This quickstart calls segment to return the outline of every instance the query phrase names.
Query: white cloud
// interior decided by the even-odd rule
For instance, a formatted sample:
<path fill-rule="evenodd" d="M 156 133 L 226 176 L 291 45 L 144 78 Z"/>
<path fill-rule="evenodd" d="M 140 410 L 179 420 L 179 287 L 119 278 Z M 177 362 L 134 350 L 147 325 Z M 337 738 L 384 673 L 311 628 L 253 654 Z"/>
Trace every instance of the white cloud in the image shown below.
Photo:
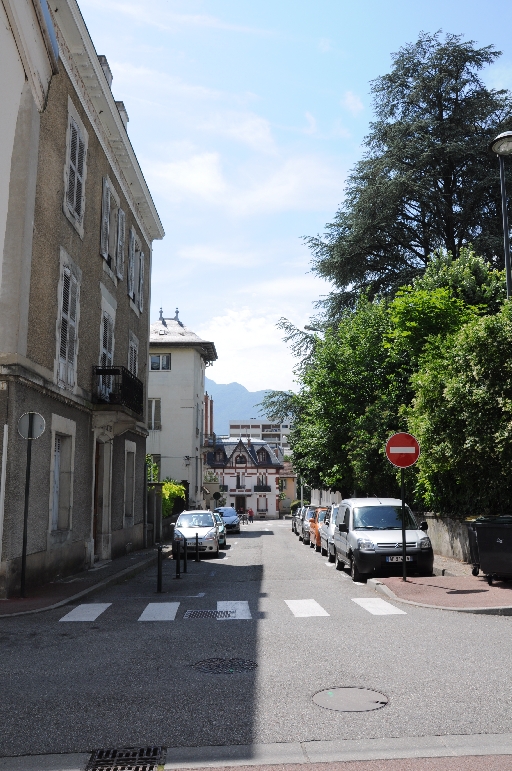
<path fill-rule="evenodd" d="M 120 86 L 124 88 L 135 89 L 140 88 L 147 97 L 148 92 L 157 94 L 159 103 L 164 104 L 164 97 L 169 95 L 210 101 L 232 96 L 218 90 L 186 83 L 177 77 L 145 66 L 139 66 L 129 63 L 117 61 L 112 61 L 110 64 L 115 77 L 114 86 L 117 90 Z"/>
<path fill-rule="evenodd" d="M 319 50 L 324 53 L 328 52 L 333 49 L 332 48 L 331 41 L 327 38 L 321 38 L 319 41 Z"/>
<path fill-rule="evenodd" d="M 269 121 L 253 113 L 248 112 L 242 113 L 234 111 L 227 111 L 216 113 L 199 125 L 199 129 L 215 134 L 223 135 L 246 145 L 257 152 L 268 154 L 275 154 L 277 150 L 272 134 Z"/>
<path fill-rule="evenodd" d="M 227 22 L 214 16 L 206 14 L 190 14 L 176 13 L 167 10 L 168 3 L 161 0 L 145 0 L 144 4 L 137 2 L 124 2 L 117 0 L 82 0 L 81 7 L 99 8 L 124 15 L 146 25 L 169 31 L 177 31 L 178 27 L 187 26 L 218 29 L 262 36 L 273 36 L 275 32 L 258 28 Z"/>
<path fill-rule="evenodd" d="M 336 206 L 342 194 L 343 176 L 328 160 L 314 155 L 293 157 L 269 164 L 254 163 L 240 168 L 234 179 L 227 181 L 219 153 L 199 153 L 184 159 L 166 163 L 145 163 L 149 184 L 166 198 L 174 203 L 193 199 L 225 210 L 232 215 L 241 216 L 288 211 L 312 211 Z"/>
<path fill-rule="evenodd" d="M 294 387 L 292 370 L 296 362 L 282 340 L 282 332 L 275 327 L 280 314 L 261 315 L 261 311 L 245 307 L 237 309 L 230 309 L 224 315 L 214 316 L 208 324 L 195 330 L 203 339 L 212 340 L 215 344 L 219 359 L 207 372 L 208 376 L 219 383 L 239 382 L 250 390 L 271 389 L 286 389 Z"/>
<path fill-rule="evenodd" d="M 306 111 L 305 115 L 308 125 L 302 132 L 311 136 L 317 132 L 317 122 L 314 116 L 310 113 Z"/>
<path fill-rule="evenodd" d="M 359 114 L 364 109 L 364 105 L 359 97 L 351 91 L 346 91 L 341 101 L 342 106 L 346 108 L 351 114 L 355 116 Z"/>

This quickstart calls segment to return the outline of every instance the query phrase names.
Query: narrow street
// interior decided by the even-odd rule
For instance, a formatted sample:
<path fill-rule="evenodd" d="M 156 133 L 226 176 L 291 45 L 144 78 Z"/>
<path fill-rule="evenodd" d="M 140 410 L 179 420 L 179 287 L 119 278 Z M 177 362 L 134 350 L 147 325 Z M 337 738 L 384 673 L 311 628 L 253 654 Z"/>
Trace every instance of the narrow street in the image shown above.
<path fill-rule="evenodd" d="M 174 580 L 175 562 L 164 561 L 164 594 L 156 594 L 156 567 L 89 597 L 86 602 L 39 614 L 0 621 L 2 699 L 0 756 L 58 753 L 86 753 L 98 748 L 155 745 L 168 747 L 168 758 L 184 765 L 236 757 L 233 746 L 283 744 L 283 762 L 290 762 L 285 746 L 303 742 L 490 734 L 505 734 L 512 731 L 510 688 L 508 682 L 511 618 L 465 614 L 386 603 L 386 615 L 371 613 L 377 595 L 365 585 L 358 585 L 296 539 L 288 522 L 274 521 L 245 526 L 219 558 L 188 563 L 188 573 Z M 380 709 L 363 712 L 336 712 L 313 703 L 316 692 L 337 687 L 366 688 L 384 695 L 389 702 Z M 248 671 L 217 674 L 201 671 L 196 664 L 212 659 L 242 659 Z M 204 611 L 228 611 L 227 618 L 185 617 Z M 203 751 L 170 748 L 211 748 L 206 755 Z M 426 740 L 415 740 L 410 746 L 420 746 Z"/>

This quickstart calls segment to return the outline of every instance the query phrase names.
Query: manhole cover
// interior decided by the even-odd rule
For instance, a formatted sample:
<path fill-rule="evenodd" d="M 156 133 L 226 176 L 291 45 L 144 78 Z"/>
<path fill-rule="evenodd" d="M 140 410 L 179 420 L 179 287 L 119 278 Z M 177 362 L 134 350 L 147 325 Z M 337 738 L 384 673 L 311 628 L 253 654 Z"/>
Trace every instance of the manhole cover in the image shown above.
<path fill-rule="evenodd" d="M 140 748 L 104 749 L 95 750 L 92 754 L 89 762 L 86 771 L 156 771 L 159 765 L 164 765 L 166 757 L 166 747 L 150 747 Z"/>
<path fill-rule="evenodd" d="M 321 691 L 313 696 L 313 702 L 324 708 L 345 712 L 361 712 L 379 709 L 388 704 L 388 698 L 384 695 L 378 692 L 361 688 L 348 687 L 344 688 L 335 688 Z"/>
<path fill-rule="evenodd" d="M 184 615 L 184 619 L 202 619 L 206 618 L 221 619 L 232 619 L 236 618 L 236 611 L 203 610 L 187 610 Z"/>
<path fill-rule="evenodd" d="M 192 666 L 202 672 L 217 674 L 228 674 L 254 671 L 257 667 L 257 663 L 253 661 L 236 658 L 229 659 L 214 658 L 198 662 Z"/>

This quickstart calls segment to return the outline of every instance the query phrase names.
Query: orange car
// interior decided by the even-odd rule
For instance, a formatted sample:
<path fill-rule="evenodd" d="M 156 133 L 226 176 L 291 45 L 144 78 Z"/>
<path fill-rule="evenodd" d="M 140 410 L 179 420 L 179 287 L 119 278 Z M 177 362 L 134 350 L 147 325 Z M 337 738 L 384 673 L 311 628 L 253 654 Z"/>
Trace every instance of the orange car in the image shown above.
<path fill-rule="evenodd" d="M 314 516 L 310 520 L 310 547 L 315 548 L 316 552 L 321 550 L 321 541 L 320 528 L 325 518 L 328 508 L 318 507 L 315 511 Z"/>

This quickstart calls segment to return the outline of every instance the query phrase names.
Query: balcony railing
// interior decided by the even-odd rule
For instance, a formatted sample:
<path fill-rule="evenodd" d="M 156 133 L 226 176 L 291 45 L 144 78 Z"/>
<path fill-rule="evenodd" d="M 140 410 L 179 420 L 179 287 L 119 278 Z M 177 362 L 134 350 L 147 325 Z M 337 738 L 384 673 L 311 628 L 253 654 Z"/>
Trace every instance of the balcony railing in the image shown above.
<path fill-rule="evenodd" d="M 143 383 L 124 366 L 100 367 L 96 365 L 93 369 L 93 399 L 96 403 L 123 406 L 131 410 L 138 415 L 143 415 L 144 409 L 144 394 Z"/>
<path fill-rule="evenodd" d="M 255 485 L 254 488 L 254 492 L 271 492 L 271 486 L 269 485 Z"/>

